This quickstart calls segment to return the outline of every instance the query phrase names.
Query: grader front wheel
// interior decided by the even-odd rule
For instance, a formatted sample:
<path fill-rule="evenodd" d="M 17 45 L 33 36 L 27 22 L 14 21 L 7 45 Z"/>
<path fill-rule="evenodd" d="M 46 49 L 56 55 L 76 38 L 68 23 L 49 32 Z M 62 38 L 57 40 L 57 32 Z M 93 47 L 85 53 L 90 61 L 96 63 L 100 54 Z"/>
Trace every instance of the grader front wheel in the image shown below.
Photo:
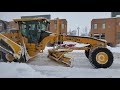
<path fill-rule="evenodd" d="M 96 68 L 108 68 L 112 65 L 113 61 L 113 55 L 110 50 L 109 50 L 106 48 L 98 48 L 90 52 L 89 59 L 91 64 Z"/>

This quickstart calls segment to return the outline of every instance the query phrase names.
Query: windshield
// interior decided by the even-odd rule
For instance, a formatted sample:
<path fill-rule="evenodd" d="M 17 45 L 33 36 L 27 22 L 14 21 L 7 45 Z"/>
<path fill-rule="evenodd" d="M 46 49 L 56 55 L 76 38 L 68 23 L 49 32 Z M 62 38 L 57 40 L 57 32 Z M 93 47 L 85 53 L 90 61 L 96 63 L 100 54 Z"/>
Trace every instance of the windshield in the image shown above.
<path fill-rule="evenodd" d="M 46 31 L 47 27 L 46 23 L 40 22 L 39 21 L 38 29 L 43 30 L 41 31 Z"/>
<path fill-rule="evenodd" d="M 21 33 L 22 31 L 22 35 L 27 36 L 28 36 L 28 32 L 31 30 L 35 30 L 37 32 L 46 31 L 48 28 L 47 29 L 48 23 L 44 21 L 28 21 L 26 22 L 19 22 Z"/>
<path fill-rule="evenodd" d="M 21 33 L 21 34 L 27 38 L 28 38 L 29 42 L 38 42 L 38 41 L 40 37 L 41 32 L 45 32 L 48 28 L 47 29 L 48 23 L 49 22 L 41 21 L 26 21 L 24 22 L 19 22 Z"/>

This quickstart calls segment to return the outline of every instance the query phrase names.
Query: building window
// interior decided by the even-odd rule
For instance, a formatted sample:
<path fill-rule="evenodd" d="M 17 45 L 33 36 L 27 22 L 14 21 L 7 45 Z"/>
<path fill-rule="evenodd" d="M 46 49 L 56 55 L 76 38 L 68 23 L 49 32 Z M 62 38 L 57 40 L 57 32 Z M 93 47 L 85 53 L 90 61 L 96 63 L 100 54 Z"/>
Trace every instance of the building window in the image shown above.
<path fill-rule="evenodd" d="M 57 29 L 57 24 L 54 24 L 54 28 Z"/>
<path fill-rule="evenodd" d="M 95 38 L 100 39 L 100 34 L 93 34 L 93 38 L 94 36 Z"/>
<path fill-rule="evenodd" d="M 63 30 L 65 25 L 63 24 L 62 24 L 62 28 Z"/>
<path fill-rule="evenodd" d="M 106 28 L 106 24 L 104 22 L 102 25 L 102 29 L 105 29 Z"/>
<path fill-rule="evenodd" d="M 105 34 L 101 34 L 101 39 L 105 39 Z"/>
<path fill-rule="evenodd" d="M 65 23 L 64 28 L 66 28 L 66 24 Z"/>
<path fill-rule="evenodd" d="M 118 24 L 120 27 L 120 22 Z"/>
<path fill-rule="evenodd" d="M 93 24 L 93 29 L 97 29 L 97 24 Z"/>
<path fill-rule="evenodd" d="M 119 41 L 120 39 L 120 32 L 118 32 L 118 37 L 117 35 Z"/>

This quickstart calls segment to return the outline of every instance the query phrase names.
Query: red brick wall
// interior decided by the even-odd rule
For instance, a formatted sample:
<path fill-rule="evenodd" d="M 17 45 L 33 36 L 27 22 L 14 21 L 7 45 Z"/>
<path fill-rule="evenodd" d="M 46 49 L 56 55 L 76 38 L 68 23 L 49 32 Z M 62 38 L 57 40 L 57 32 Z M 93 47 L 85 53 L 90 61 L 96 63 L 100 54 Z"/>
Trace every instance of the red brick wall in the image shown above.
<path fill-rule="evenodd" d="M 117 32 L 120 32 L 120 25 L 118 25 L 118 22 L 120 22 L 120 18 L 107 18 L 105 19 L 93 19 L 91 22 L 91 26 L 92 28 L 93 24 L 98 24 L 98 28 L 96 29 L 91 28 L 90 34 L 92 34 L 92 35 L 96 33 L 99 34 L 104 33 L 105 35 L 105 41 L 106 39 L 108 43 L 113 43 L 114 47 L 119 41 L 120 43 L 120 41 L 117 40 Z M 104 29 L 102 29 L 102 23 L 106 22 L 104 23 L 106 23 L 106 28 Z"/>
<path fill-rule="evenodd" d="M 62 29 L 62 35 L 63 33 L 67 34 L 67 20 L 65 19 L 60 19 L 59 22 L 59 26 L 63 24 L 64 24 L 64 29 Z M 50 30 L 48 31 L 55 33 L 56 33 L 56 29 L 55 26 L 56 20 L 50 20 Z"/>
<path fill-rule="evenodd" d="M 17 23 L 13 22 L 15 21 L 10 21 L 9 24 L 10 28 L 14 28 L 18 29 L 18 27 Z"/>

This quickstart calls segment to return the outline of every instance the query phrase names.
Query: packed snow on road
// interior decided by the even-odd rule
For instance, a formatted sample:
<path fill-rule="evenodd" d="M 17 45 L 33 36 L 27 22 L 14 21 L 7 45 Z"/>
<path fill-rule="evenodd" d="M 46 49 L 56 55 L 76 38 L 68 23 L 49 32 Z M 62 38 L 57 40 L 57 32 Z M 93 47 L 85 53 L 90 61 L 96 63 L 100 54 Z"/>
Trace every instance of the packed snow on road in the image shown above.
<path fill-rule="evenodd" d="M 111 67 L 106 69 L 96 69 L 91 65 L 89 61 L 86 57 L 84 53 L 84 51 L 80 51 L 76 50 L 65 55 L 72 57 L 73 59 L 72 63 L 72 67 L 66 67 L 65 65 L 58 63 L 55 61 L 51 60 L 48 58 L 47 57 L 48 53 L 47 50 L 53 47 L 46 47 L 44 51 L 44 53 L 40 53 L 34 58 L 29 61 L 30 62 L 24 63 L 18 63 L 14 62 L 10 63 L 9 62 L 5 63 L 6 62 L 0 62 L 0 78 L 120 78 L 120 46 L 114 47 L 108 47 L 110 46 L 106 47 L 111 50 L 114 56 L 114 61 Z M 78 47 L 80 46 L 84 46 L 83 44 L 81 45 L 77 45 Z"/>

